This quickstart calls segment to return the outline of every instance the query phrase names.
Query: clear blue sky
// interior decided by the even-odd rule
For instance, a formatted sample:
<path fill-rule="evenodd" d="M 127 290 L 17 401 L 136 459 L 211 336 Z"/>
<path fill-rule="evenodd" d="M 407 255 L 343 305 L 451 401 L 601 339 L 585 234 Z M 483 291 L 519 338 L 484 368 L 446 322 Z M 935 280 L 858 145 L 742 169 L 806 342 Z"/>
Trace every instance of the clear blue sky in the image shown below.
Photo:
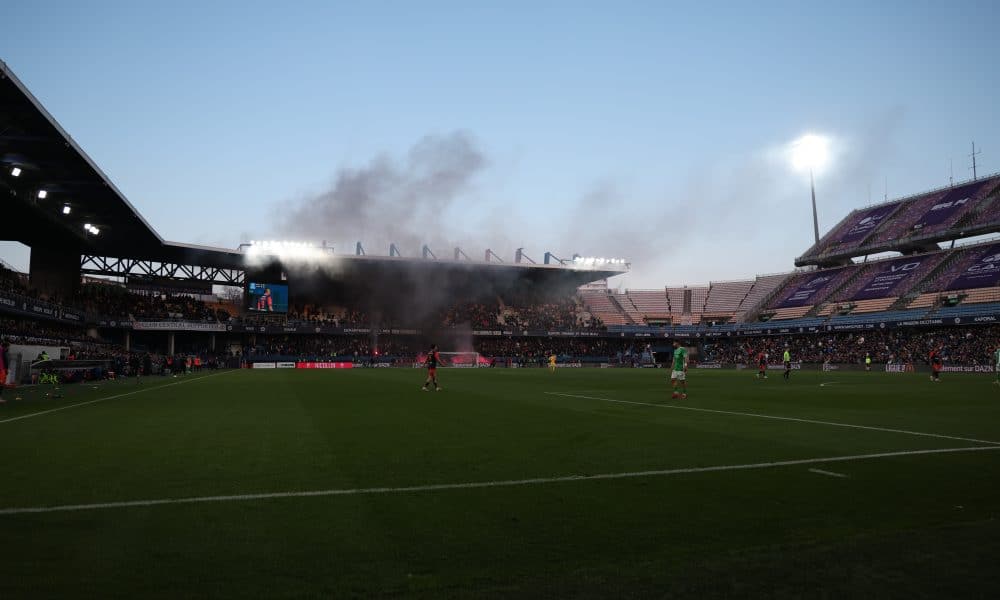
<path fill-rule="evenodd" d="M 370 171 L 379 156 L 398 177 L 388 194 L 424 203 L 427 191 L 409 196 L 412 148 L 423 140 L 462 137 L 483 161 L 447 191 L 436 223 L 423 216 L 384 231 L 393 214 L 380 214 L 355 235 L 330 223 L 331 240 L 343 248 L 360 238 L 375 252 L 385 236 L 410 235 L 439 245 L 462 243 L 474 257 L 488 245 L 505 256 L 521 245 L 539 261 L 544 251 L 630 257 L 636 262 L 624 284 L 633 288 L 731 279 L 784 270 L 812 241 L 807 182 L 775 157 L 777 149 L 806 131 L 832 136 L 838 158 L 818 180 L 821 228 L 829 228 L 851 208 L 880 199 L 887 178 L 890 198 L 948 183 L 950 158 L 958 180 L 967 178 L 970 141 L 982 144 L 981 172 L 1000 171 L 1000 34 L 1000 4 L 982 2 L 496 2 L 20 2 L 4 4 L 0 55 L 166 240 L 234 247 L 243 239 L 290 237 L 286 213 L 329 188 L 343 169 Z M 0 245 L 0 256 L 23 266 L 23 251 Z M 316 240 L 327 225 L 314 225 L 305 237 Z"/>

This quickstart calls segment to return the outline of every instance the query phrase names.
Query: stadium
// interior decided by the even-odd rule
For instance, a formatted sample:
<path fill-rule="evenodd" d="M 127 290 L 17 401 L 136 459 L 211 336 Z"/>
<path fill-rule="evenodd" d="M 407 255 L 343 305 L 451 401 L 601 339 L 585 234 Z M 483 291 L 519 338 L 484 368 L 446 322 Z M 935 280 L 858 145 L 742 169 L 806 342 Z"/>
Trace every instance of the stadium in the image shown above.
<path fill-rule="evenodd" d="M 382 595 L 428 597 L 986 597 L 997 584 L 1000 426 L 995 352 L 1000 348 L 1000 226 L 1000 174 L 983 176 L 852 210 L 793 260 L 796 269 L 737 280 L 647 289 L 617 289 L 614 278 L 631 271 L 629 259 L 520 249 L 512 256 L 463 248 L 373 249 L 360 240 L 346 252 L 322 242 L 257 240 L 229 249 L 165 241 L 5 63 L 0 63 L 0 239 L 31 247 L 29 270 L 0 265 L 0 339 L 3 343 L 0 448 L 8 459 L 0 501 L 0 592 L 13 597 L 369 597 Z M 671 395 L 678 346 L 686 351 L 691 397 Z M 427 363 L 440 367 L 441 394 L 420 394 Z"/>

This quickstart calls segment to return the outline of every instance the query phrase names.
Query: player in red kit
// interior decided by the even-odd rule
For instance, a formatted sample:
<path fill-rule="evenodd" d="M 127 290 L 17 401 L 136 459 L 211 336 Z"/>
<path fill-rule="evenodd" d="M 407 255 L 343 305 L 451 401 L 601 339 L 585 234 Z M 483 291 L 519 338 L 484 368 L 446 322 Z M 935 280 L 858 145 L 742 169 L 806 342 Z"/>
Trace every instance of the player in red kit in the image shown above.
<path fill-rule="evenodd" d="M 767 361 L 768 357 L 767 353 L 762 350 L 758 354 L 757 358 L 758 364 L 758 371 L 757 378 L 767 379 Z"/>
<path fill-rule="evenodd" d="M 260 311 L 273 312 L 273 300 L 271 294 L 270 288 L 265 288 L 264 294 L 258 298 L 257 303 L 257 310 Z"/>
<path fill-rule="evenodd" d="M 442 388 L 439 386 L 436 375 L 436 370 L 440 362 L 440 357 L 436 345 L 432 344 L 426 358 L 426 364 L 428 371 L 427 379 L 422 387 L 422 391 L 429 391 L 428 387 L 432 382 L 436 391 L 441 391 Z"/>
<path fill-rule="evenodd" d="M 941 347 L 939 346 L 936 348 L 932 349 L 929 355 L 929 360 L 932 370 L 932 374 L 930 378 L 931 382 L 940 382 L 940 372 L 942 368 L 943 362 L 941 354 Z"/>

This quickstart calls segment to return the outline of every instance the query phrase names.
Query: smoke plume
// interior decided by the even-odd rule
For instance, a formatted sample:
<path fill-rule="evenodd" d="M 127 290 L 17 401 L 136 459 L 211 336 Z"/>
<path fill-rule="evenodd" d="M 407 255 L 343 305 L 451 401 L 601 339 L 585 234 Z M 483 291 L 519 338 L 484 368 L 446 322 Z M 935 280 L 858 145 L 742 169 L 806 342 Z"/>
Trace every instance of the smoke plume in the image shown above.
<path fill-rule="evenodd" d="M 443 136 L 429 135 L 420 140 L 400 159 L 385 155 L 378 156 L 361 168 L 340 168 L 328 189 L 293 204 L 293 208 L 279 216 L 280 228 L 298 238 L 344 242 L 362 241 L 366 246 L 379 247 L 378 254 L 387 254 L 388 243 L 395 243 L 414 255 L 423 243 L 431 244 L 449 242 L 444 216 L 462 195 L 470 190 L 476 176 L 487 166 L 487 160 L 474 139 L 466 132 L 457 131 Z"/>

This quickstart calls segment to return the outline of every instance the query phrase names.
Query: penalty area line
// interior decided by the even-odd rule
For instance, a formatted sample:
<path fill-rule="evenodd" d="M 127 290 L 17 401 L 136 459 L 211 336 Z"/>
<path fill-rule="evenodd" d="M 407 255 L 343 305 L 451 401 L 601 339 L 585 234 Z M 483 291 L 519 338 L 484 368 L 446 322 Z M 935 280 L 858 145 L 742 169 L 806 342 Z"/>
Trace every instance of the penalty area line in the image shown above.
<path fill-rule="evenodd" d="M 0 424 L 12 422 L 36 417 L 52 413 L 71 409 L 115 399 L 184 384 L 203 380 L 212 377 L 232 372 L 236 369 L 209 374 L 202 376 L 157 386 L 147 387 L 132 391 L 68 405 L 0 420 Z"/>
<path fill-rule="evenodd" d="M 934 433 L 930 433 L 876 426 L 869 426 L 827 421 L 735 411 L 729 411 L 677 405 L 623 400 L 557 392 L 543 392 L 547 395 L 594 400 L 614 403 L 627 404 L 669 409 L 681 410 L 765 419 L 804 423 L 893 433 L 924 437 L 962 441 L 979 444 L 988 444 L 1000 447 L 1000 442 Z"/>
<path fill-rule="evenodd" d="M 379 487 L 280 492 L 124 501 L 98 503 L 31 507 L 14 507 L 0 509 L 0 516 L 11 515 L 87 511 L 105 509 L 187 504 L 239 502 L 262 500 L 338 496 L 382 495 L 471 489 L 510 487 L 679 475 L 705 473 L 767 469 L 792 466 L 844 462 L 896 457 L 973 452 L 982 452 L 1000 450 L 1000 446 L 969 447 L 885 452 L 879 453 L 740 464 L 610 473 L 587 475 L 575 475 L 492 481 L 435 484 L 393 487 Z"/>

